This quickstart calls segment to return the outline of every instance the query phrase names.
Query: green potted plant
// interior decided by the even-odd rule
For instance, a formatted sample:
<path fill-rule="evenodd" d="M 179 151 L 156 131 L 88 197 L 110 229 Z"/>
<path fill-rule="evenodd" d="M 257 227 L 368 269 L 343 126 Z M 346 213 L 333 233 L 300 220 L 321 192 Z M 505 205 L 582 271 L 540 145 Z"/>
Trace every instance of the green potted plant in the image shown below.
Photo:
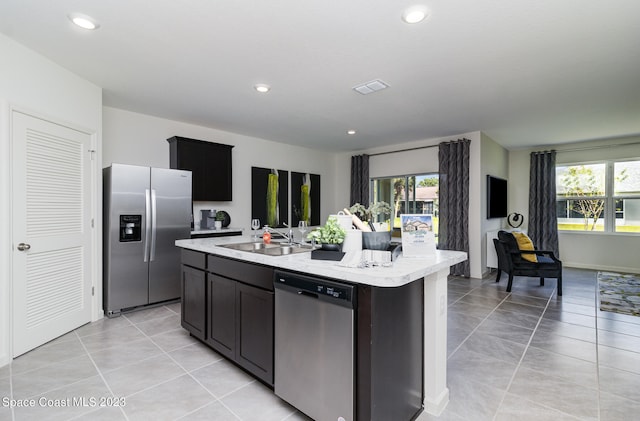
<path fill-rule="evenodd" d="M 215 215 L 215 229 L 220 229 L 224 226 L 226 226 L 225 221 L 228 215 L 225 211 L 217 211 Z"/>
<path fill-rule="evenodd" d="M 362 221 L 367 222 L 370 226 L 376 222 L 378 215 L 382 215 L 383 217 L 390 216 L 393 211 L 392 207 L 386 202 L 382 201 L 377 201 L 379 202 L 370 203 L 368 208 L 358 202 L 351 206 L 350 213 L 357 215 Z"/>
<path fill-rule="evenodd" d="M 307 235 L 307 239 L 315 242 L 321 244 L 323 249 L 328 250 L 334 250 L 339 251 L 346 235 L 346 231 L 342 227 L 335 216 L 330 216 L 327 220 L 326 224 L 313 230 Z"/>

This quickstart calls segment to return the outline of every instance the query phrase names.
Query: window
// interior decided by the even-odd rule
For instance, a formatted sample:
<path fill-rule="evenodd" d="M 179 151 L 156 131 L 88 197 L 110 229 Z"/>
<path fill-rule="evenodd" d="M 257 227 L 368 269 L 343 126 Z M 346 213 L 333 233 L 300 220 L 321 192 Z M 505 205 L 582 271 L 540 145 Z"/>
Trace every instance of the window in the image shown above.
<path fill-rule="evenodd" d="M 394 214 L 390 221 L 392 229 L 399 234 L 400 228 L 400 214 L 406 213 L 423 214 L 429 214 L 433 215 L 433 227 L 437 243 L 438 233 L 438 173 L 432 174 L 409 175 L 387 178 L 371 179 L 372 202 L 383 201 L 389 203 L 394 210 Z"/>
<path fill-rule="evenodd" d="M 640 161 L 609 161 L 596 163 L 556 166 L 556 184 L 558 229 L 568 231 L 611 232 L 640 232 Z"/>

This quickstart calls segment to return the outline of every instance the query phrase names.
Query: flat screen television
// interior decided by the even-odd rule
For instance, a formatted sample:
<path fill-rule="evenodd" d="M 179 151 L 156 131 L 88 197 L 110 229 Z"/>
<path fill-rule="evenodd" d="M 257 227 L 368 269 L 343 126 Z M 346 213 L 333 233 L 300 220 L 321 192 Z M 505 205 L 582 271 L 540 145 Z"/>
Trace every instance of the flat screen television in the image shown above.
<path fill-rule="evenodd" d="M 487 219 L 507 217 L 507 180 L 489 175 L 487 175 Z"/>

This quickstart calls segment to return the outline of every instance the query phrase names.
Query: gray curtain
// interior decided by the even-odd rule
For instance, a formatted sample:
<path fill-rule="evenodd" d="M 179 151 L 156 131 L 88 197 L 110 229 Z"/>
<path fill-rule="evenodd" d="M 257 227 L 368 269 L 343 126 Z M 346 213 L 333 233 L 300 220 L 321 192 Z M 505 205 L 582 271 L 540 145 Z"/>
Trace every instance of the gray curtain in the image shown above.
<path fill-rule="evenodd" d="M 369 155 L 364 154 L 360 155 L 352 156 L 351 161 L 350 197 L 350 204 L 359 203 L 367 207 L 370 201 L 369 190 Z"/>
<path fill-rule="evenodd" d="M 462 139 L 457 141 L 439 143 L 439 234 L 438 245 L 440 249 L 449 250 L 455 250 L 469 252 L 469 232 L 468 228 L 469 212 L 469 169 L 470 139 Z M 469 259 L 451 267 L 451 275 L 470 277 L 470 272 Z"/>
<path fill-rule="evenodd" d="M 553 251 L 555 255 L 559 257 L 556 204 L 556 172 L 555 165 L 557 152 L 553 151 L 532 152 L 530 159 L 529 217 L 528 224 L 528 234 L 535 246 L 539 249 Z"/>

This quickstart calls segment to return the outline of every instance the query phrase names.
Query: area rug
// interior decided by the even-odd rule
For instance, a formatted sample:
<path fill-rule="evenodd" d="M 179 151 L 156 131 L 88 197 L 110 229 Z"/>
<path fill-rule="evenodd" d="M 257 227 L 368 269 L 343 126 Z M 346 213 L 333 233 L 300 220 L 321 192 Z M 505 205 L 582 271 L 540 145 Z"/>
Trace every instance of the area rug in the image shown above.
<path fill-rule="evenodd" d="M 640 275 L 615 273 L 611 272 L 598 272 L 597 276 L 600 295 L 600 310 L 625 314 L 640 316 Z"/>

